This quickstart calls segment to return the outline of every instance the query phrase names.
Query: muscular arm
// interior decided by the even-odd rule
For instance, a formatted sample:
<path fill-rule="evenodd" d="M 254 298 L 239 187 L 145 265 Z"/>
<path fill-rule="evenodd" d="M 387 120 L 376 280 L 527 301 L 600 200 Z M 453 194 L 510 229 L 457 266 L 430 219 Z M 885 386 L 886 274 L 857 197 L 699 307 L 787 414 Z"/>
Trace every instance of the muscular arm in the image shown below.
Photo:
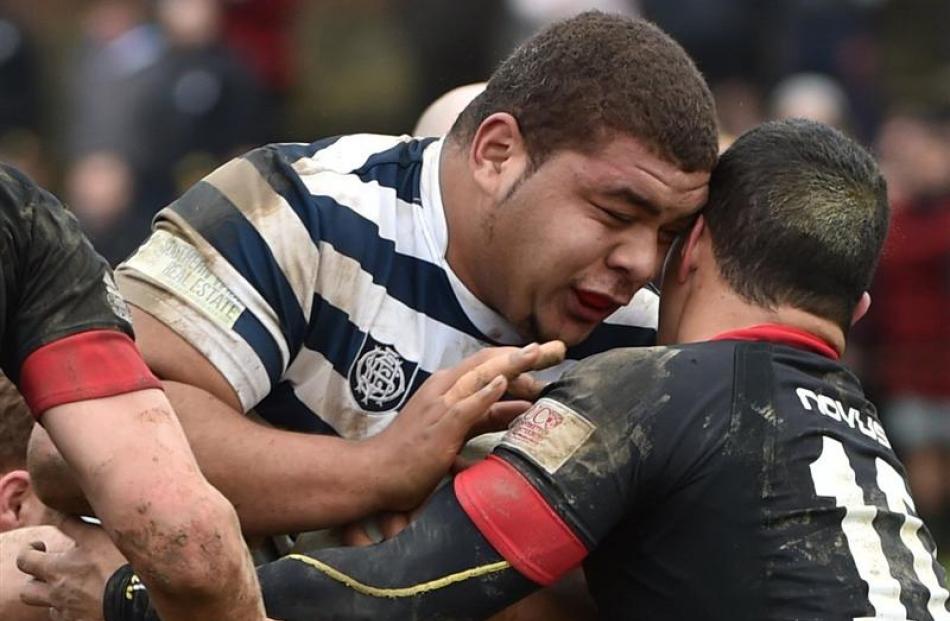
<path fill-rule="evenodd" d="M 355 442 L 332 437 L 298 433 L 268 427 L 249 420 L 237 410 L 237 399 L 229 385 L 205 358 L 160 322 L 141 311 L 134 312 L 138 342 L 148 363 L 165 381 L 167 392 L 205 476 L 234 504 L 246 535 L 265 535 L 320 528 L 342 524 L 382 509 L 403 510 L 416 506 L 444 472 L 469 428 L 458 427 L 449 434 L 421 434 L 428 429 L 418 407 L 407 405 L 404 412 L 388 430 L 370 440 Z M 39 432 L 34 434 L 30 452 L 30 468 L 39 496 L 50 505 L 70 512 L 80 511 L 84 504 L 75 486 L 69 491 L 69 473 Z M 497 371 L 511 375 L 560 360 L 564 352 L 558 347 L 546 347 L 527 363 L 503 364 Z M 440 397 L 419 392 L 422 400 Z M 411 452 L 416 458 L 411 462 L 404 457 Z M 424 460 L 437 459 L 444 467 Z"/>
<path fill-rule="evenodd" d="M 232 507 L 202 477 L 163 392 L 152 389 L 54 406 L 43 414 L 42 422 L 66 460 L 74 468 L 79 483 L 118 548 L 142 574 L 165 621 L 205 618 L 261 620 L 257 586 Z M 232 586 L 228 593 L 220 590 L 222 581 Z"/>
<path fill-rule="evenodd" d="M 358 620 L 385 619 L 483 619 L 539 587 L 518 573 L 483 537 L 462 510 L 450 485 L 437 492 L 420 517 L 395 538 L 367 548 L 344 548 L 321 551 L 311 556 L 293 555 L 259 568 L 259 575 L 265 591 L 268 617 L 285 621 L 302 621 L 317 618 Z M 125 597 L 127 587 L 136 580 L 128 567 L 112 577 L 105 593 L 106 621 L 155 621 L 156 617 L 149 607 L 147 591 L 136 590 L 132 599 Z"/>
<path fill-rule="evenodd" d="M 484 618 L 540 587 L 552 584 L 576 567 L 618 523 L 636 494 L 631 486 L 645 457 L 630 438 L 643 437 L 640 425 L 650 418 L 649 410 L 636 410 L 638 400 L 656 404 L 654 391 L 663 389 L 639 380 L 650 377 L 654 357 L 619 353 L 602 356 L 580 365 L 516 422 L 494 455 L 457 476 L 452 488 L 444 487 L 411 526 L 387 542 L 372 547 L 324 550 L 307 557 L 291 556 L 258 568 L 269 616 L 289 621 L 312 618 L 316 610 L 331 619 L 412 618 Z M 141 600 L 138 614 L 132 612 L 133 605 L 109 598 L 120 611 L 107 621 L 137 621 L 145 618 Z M 131 577 L 113 576 L 113 590 Z M 628 375 L 617 372 L 623 369 L 636 371 Z"/>

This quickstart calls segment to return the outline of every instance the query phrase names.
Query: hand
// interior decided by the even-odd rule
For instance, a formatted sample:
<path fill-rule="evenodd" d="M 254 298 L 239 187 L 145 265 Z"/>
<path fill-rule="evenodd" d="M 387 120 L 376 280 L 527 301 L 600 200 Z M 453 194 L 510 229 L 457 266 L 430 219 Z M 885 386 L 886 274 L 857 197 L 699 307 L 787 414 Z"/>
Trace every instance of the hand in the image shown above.
<path fill-rule="evenodd" d="M 348 547 L 365 547 L 390 539 L 407 527 L 417 512 L 383 512 L 357 522 L 352 523 L 342 528 L 341 534 L 342 544 Z M 372 525 L 375 532 L 371 533 L 369 527 L 368 520 L 372 520 Z"/>
<path fill-rule="evenodd" d="M 104 530 L 97 527 L 86 525 L 73 518 L 63 523 L 60 530 L 75 541 L 75 545 L 60 552 L 47 551 L 43 541 L 33 542 L 18 555 L 17 565 L 20 570 L 32 576 L 32 580 L 25 586 L 20 596 L 22 601 L 29 605 L 50 608 L 50 618 L 56 621 L 102 621 L 102 598 L 106 582 L 115 570 L 126 562 L 114 546 Z"/>
<path fill-rule="evenodd" d="M 436 372 L 420 388 L 386 430 L 363 443 L 362 447 L 370 452 L 377 466 L 378 476 L 386 478 L 383 508 L 403 512 L 418 506 L 448 471 L 465 440 L 472 435 L 506 428 L 510 421 L 526 409 L 544 386 L 526 372 L 546 368 L 562 361 L 566 350 L 561 341 L 552 341 L 542 345 L 532 344 L 523 348 L 507 347 L 487 348 L 467 358 L 455 367 Z M 507 391 L 513 396 L 526 400 L 497 402 Z"/>

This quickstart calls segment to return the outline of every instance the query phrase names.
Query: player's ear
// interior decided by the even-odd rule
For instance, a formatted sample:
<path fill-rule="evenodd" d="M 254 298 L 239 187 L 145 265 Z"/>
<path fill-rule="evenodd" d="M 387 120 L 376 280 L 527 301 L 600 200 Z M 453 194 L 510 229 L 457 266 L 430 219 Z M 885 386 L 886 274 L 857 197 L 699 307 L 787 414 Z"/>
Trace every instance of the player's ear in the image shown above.
<path fill-rule="evenodd" d="M 699 259 L 699 248 L 703 234 L 706 229 L 703 216 L 700 213 L 697 217 L 693 225 L 685 237 L 680 247 L 679 251 L 681 254 L 677 267 L 676 278 L 681 282 L 685 282 L 689 275 L 693 271 L 698 267 Z"/>
<path fill-rule="evenodd" d="M 522 178 L 528 167 L 529 159 L 517 119 L 510 114 L 498 112 L 491 115 L 481 122 L 472 139 L 469 151 L 469 165 L 475 181 L 484 192 L 499 202 L 508 195 L 512 187 Z"/>
<path fill-rule="evenodd" d="M 853 326 L 866 315 L 871 305 L 871 295 L 865 290 L 859 300 L 852 313 L 851 326 Z"/>
<path fill-rule="evenodd" d="M 22 527 L 21 515 L 26 501 L 30 493 L 30 478 L 28 472 L 24 470 L 13 470 L 0 477 L 0 532 Z"/>

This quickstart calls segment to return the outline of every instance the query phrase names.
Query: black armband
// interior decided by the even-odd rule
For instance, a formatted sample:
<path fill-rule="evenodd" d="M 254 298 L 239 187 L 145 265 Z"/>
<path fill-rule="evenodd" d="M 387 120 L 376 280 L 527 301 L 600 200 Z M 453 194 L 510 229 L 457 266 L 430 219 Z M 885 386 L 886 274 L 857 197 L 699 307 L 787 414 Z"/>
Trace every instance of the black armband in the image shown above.
<path fill-rule="evenodd" d="M 111 576 L 106 585 L 103 600 L 103 616 L 105 621 L 161 621 L 151 605 L 147 590 L 130 565 L 124 565 Z"/>

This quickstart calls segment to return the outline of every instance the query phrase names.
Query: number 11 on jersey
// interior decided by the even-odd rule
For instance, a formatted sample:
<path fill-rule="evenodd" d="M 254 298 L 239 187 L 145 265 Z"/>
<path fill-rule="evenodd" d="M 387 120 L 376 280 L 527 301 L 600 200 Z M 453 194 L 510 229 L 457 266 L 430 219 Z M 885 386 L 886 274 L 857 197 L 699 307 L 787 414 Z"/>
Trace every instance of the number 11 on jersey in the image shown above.
<path fill-rule="evenodd" d="M 854 621 L 884 620 L 889 621 L 907 621 L 909 612 L 900 600 L 901 583 L 892 576 L 888 559 L 884 552 L 880 536 L 872 523 L 882 509 L 865 502 L 865 491 L 857 482 L 854 468 L 841 442 L 824 435 L 820 457 L 809 466 L 817 495 L 834 498 L 838 507 L 846 509 L 841 526 L 860 577 L 867 583 L 869 600 L 875 611 L 875 616 L 858 618 Z M 913 572 L 931 594 L 925 609 L 935 621 L 950 621 L 950 615 L 944 606 L 949 592 L 940 585 L 934 566 L 934 556 L 926 550 L 918 535 L 922 522 L 915 514 L 915 508 L 904 480 L 892 466 L 880 458 L 875 458 L 876 485 L 886 498 L 887 510 L 902 516 L 900 539 L 913 558 Z"/>

